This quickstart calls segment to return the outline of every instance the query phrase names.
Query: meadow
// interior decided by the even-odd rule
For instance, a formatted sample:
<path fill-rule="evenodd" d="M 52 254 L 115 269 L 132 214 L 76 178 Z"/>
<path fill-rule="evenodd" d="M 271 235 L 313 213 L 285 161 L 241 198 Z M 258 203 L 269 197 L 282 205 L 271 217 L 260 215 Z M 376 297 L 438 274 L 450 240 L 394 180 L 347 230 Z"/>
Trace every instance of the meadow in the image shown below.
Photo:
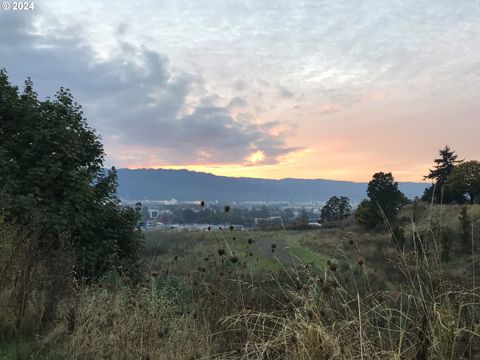
<path fill-rule="evenodd" d="M 121 276 L 121 269 L 111 272 L 94 282 L 66 283 L 53 314 L 54 320 L 49 328 L 40 330 L 39 322 L 47 308 L 44 282 L 46 276 L 40 263 L 19 283 L 20 267 L 29 262 L 28 248 L 11 248 L 13 236 L 24 236 L 26 246 L 32 234 L 20 234 L 2 223 L 1 267 L 6 275 L 1 282 L 0 359 L 293 359 L 477 359 L 480 353 L 480 295 L 477 283 L 480 275 L 477 257 L 479 234 L 472 232 L 470 251 L 466 252 L 457 235 L 460 206 L 435 205 L 419 202 L 402 209 L 398 216 L 401 232 L 365 231 L 351 218 L 326 224 L 321 229 L 303 230 L 240 231 L 230 227 L 213 227 L 208 231 L 146 231 L 143 258 L 143 279 L 138 285 Z M 479 225 L 480 205 L 468 206 L 474 231 Z M 19 284 L 23 287 L 25 306 L 18 308 Z M 451 244 L 448 259 L 443 258 L 442 246 Z"/>

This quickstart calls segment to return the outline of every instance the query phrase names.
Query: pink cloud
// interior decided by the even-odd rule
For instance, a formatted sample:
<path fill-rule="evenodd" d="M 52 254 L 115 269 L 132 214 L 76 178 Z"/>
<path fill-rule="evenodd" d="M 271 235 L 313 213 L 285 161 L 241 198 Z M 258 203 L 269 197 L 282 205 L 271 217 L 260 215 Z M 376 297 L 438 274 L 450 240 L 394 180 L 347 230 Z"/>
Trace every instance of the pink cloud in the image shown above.
<path fill-rule="evenodd" d="M 323 105 L 320 108 L 320 113 L 324 113 L 322 114 L 328 113 L 332 113 L 340 111 L 336 104 L 330 103 L 328 103 Z"/>

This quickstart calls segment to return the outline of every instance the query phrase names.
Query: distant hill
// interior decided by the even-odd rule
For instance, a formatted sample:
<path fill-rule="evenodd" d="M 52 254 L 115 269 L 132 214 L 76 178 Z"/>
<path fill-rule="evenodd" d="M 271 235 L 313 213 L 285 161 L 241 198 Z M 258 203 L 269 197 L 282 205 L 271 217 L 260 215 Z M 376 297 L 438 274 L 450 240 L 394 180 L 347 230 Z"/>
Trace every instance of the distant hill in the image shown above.
<path fill-rule="evenodd" d="M 302 179 L 288 178 L 279 180 L 250 178 L 239 178 L 219 176 L 206 173 L 183 170 L 149 169 L 118 169 L 119 184 L 118 195 L 123 200 L 129 201 L 144 200 L 167 200 L 171 199 L 186 200 L 251 201 L 284 201 L 293 202 L 326 201 L 333 195 L 349 197 L 351 201 L 358 202 L 366 197 L 367 183 L 318 179 Z M 424 183 L 403 182 L 399 184 L 400 189 L 409 198 L 422 195 L 424 190 L 428 185 Z"/>

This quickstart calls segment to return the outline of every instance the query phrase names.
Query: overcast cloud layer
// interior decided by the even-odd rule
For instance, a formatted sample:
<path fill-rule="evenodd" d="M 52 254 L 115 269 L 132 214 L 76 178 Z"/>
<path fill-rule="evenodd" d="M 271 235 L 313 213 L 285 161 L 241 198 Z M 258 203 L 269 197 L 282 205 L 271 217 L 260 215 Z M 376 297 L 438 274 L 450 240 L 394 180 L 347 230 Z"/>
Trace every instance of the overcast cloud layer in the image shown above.
<path fill-rule="evenodd" d="M 480 31 L 480 1 L 348 1 L 184 1 L 104 2 L 94 1 L 70 2 L 54 1 L 35 1 L 36 9 L 28 13 L 0 12 L 0 66 L 6 68 L 13 81 L 20 84 L 26 76 L 31 76 L 41 96 L 51 95 L 61 86 L 68 87 L 83 106 L 89 122 L 103 137 L 110 164 L 121 166 L 238 166 L 237 175 L 319 177 L 366 180 L 374 170 L 389 170 L 408 180 L 419 180 L 438 148 L 449 142 L 464 158 L 480 158 L 480 151 L 476 145 L 479 131 Z"/>
<path fill-rule="evenodd" d="M 120 25 L 115 39 L 117 50 L 106 59 L 97 58 L 90 44 L 82 38 L 83 30 L 79 28 L 71 28 L 53 33 L 35 34 L 39 29 L 34 26 L 35 16 L 12 15 L 5 12 L 0 15 L 2 27 L 0 54 L 2 64 L 18 83 L 27 75 L 32 77 L 42 95 L 53 95 L 60 86 L 68 87 L 84 107 L 87 118 L 103 137 L 111 158 L 119 164 L 160 164 L 236 163 L 249 166 L 249 154 L 262 152 L 261 164 L 274 164 L 283 156 L 300 149 L 286 146 L 282 135 L 270 135 L 264 126 L 245 120 L 239 121 L 232 114 L 233 109 L 246 107 L 246 101 L 238 95 L 223 105 L 220 96 L 206 90 L 201 77 L 171 68 L 168 57 L 144 46 L 133 44 L 121 38 L 123 31 Z"/>

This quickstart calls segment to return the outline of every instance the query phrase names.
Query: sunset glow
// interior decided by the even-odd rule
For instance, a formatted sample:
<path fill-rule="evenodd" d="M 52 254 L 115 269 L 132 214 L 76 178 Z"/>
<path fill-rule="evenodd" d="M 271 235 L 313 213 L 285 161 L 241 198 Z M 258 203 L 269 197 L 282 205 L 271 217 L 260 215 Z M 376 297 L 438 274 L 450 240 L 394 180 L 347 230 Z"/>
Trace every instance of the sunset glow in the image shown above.
<path fill-rule="evenodd" d="M 370 0 L 361 5 L 351 1 L 304 2 L 248 2 L 184 1 L 137 6 L 130 2 L 120 2 L 114 7 L 94 1 L 78 2 L 71 6 L 59 1 L 39 1 L 35 11 L 18 16 L 11 12 L 0 13 L 5 36 L 0 44 L 0 55 L 12 81 L 19 85 L 30 75 L 41 96 L 51 96 L 61 86 L 68 87 L 82 107 L 88 122 L 102 137 L 107 155 L 106 164 L 115 167 L 187 169 L 221 175 L 272 178 L 296 177 L 367 181 L 375 171 L 391 171 L 399 181 L 421 181 L 440 148 L 448 144 L 464 159 L 480 158 L 477 136 L 480 132 L 478 92 L 480 49 L 478 21 L 480 8 L 472 2 L 460 7 L 454 2 L 431 2 L 426 6 L 416 1 L 386 2 Z M 28 66 L 16 55 L 35 60 L 36 67 Z"/>

